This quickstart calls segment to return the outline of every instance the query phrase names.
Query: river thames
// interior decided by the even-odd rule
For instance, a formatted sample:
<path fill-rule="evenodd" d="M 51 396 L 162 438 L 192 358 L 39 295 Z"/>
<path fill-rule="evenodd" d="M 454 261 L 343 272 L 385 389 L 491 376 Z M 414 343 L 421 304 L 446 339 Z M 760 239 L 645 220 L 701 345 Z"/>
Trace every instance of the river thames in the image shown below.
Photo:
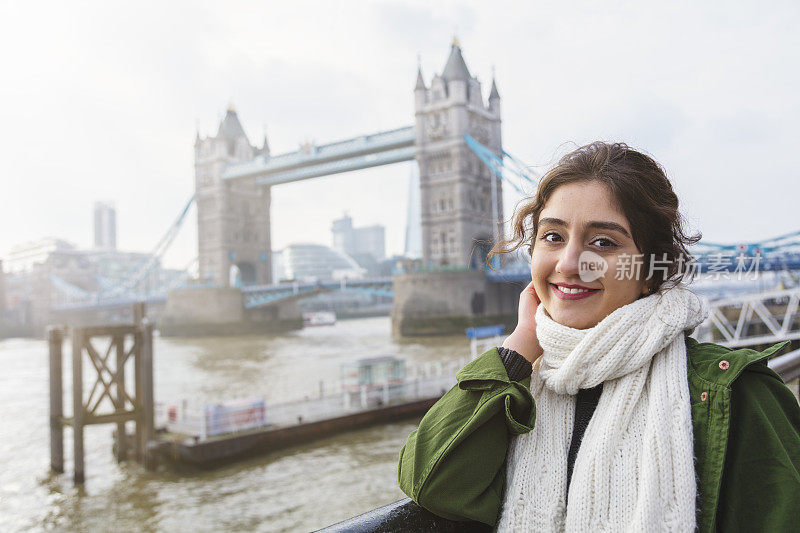
<path fill-rule="evenodd" d="M 117 464 L 112 454 L 112 425 L 89 426 L 85 433 L 86 484 L 80 488 L 72 487 L 71 430 L 65 429 L 65 474 L 49 474 L 48 369 L 47 345 L 45 340 L 0 339 L 0 520 L 3 531 L 311 531 L 405 497 L 397 486 L 397 461 L 400 448 L 419 420 L 411 419 L 346 433 L 210 470 L 181 468 L 147 472 L 135 462 Z M 337 380 L 341 362 L 377 355 L 397 355 L 412 363 L 460 358 L 470 351 L 466 336 L 391 340 L 389 316 L 337 322 L 334 326 L 310 328 L 278 335 L 183 339 L 156 337 L 154 348 L 155 402 L 173 404 L 182 400 L 211 401 L 242 397 L 264 397 L 268 405 L 280 399 L 309 397 L 319 392 L 319 380 Z M 70 380 L 69 367 L 65 366 L 65 386 Z M 71 402 L 65 389 L 65 406 Z"/>

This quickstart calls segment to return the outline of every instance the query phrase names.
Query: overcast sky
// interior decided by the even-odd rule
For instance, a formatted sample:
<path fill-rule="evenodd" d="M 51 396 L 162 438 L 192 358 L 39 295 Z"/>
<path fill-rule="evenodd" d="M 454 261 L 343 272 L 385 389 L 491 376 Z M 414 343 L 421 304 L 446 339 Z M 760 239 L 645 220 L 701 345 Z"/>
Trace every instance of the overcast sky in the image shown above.
<path fill-rule="evenodd" d="M 666 168 L 693 228 L 715 243 L 759 240 L 800 229 L 800 173 L 796 159 L 800 146 L 800 10 L 794 2 L 645 2 L 339 2 L 0 2 L 0 152 L 2 156 L 0 191 L 0 257 L 17 243 L 54 235 L 88 247 L 92 239 L 92 203 L 108 199 L 117 203 L 119 248 L 150 251 L 193 192 L 193 144 L 197 127 L 202 135 L 214 134 L 229 101 L 233 102 L 252 143 L 260 145 L 265 126 L 273 154 L 294 150 L 306 138 L 321 143 L 412 124 L 414 87 L 418 54 L 426 81 L 443 68 L 454 32 L 459 37 L 468 67 L 488 87 L 494 66 L 503 103 L 504 148 L 527 163 L 545 169 L 566 149 L 598 139 L 624 141 L 653 155 Z M 347 210 L 357 225 L 385 224 L 388 254 L 403 251 L 409 163 L 273 187 L 272 234 L 274 250 L 293 242 L 331 243 L 330 222 Z M 196 255 L 196 222 L 194 211 L 166 262 L 179 267 Z M 506 217 L 510 217 L 516 195 L 507 195 Z"/>

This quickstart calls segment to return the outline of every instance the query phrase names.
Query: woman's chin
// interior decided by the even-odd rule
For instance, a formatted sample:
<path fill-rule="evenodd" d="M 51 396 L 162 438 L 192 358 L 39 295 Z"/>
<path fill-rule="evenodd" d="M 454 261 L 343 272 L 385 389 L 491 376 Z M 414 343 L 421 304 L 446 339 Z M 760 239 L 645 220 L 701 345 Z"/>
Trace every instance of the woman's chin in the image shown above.
<path fill-rule="evenodd" d="M 552 310 L 545 307 L 548 315 L 556 322 L 562 325 L 575 329 L 587 329 L 593 327 L 598 323 L 593 314 L 588 313 L 584 310 L 572 310 L 556 309 Z"/>

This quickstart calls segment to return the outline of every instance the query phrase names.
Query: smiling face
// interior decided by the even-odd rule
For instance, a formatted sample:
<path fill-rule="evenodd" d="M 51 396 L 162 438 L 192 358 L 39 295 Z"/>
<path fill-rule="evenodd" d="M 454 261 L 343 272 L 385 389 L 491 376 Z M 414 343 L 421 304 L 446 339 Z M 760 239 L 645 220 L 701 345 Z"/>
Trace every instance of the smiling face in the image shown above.
<path fill-rule="evenodd" d="M 560 185 L 552 194 L 539 215 L 537 232 L 532 241 L 531 274 L 536 292 L 549 316 L 560 324 L 579 329 L 586 329 L 594 326 L 616 309 L 632 302 L 647 293 L 646 271 L 635 278 L 616 279 L 617 267 L 621 255 L 628 254 L 632 256 L 641 253 L 634 243 L 629 223 L 608 188 L 600 181 L 580 181 Z M 598 263 L 607 262 L 607 269 L 603 276 L 589 275 L 584 266 L 579 267 L 579 258 L 584 261 L 588 256 Z M 590 289 L 571 295 L 557 287 Z"/>

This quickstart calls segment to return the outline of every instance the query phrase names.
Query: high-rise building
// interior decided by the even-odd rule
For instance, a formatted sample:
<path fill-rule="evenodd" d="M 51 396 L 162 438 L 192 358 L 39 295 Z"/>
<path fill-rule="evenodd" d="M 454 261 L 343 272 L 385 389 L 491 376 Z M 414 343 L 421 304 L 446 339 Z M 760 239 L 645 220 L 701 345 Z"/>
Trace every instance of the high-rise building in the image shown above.
<path fill-rule="evenodd" d="M 419 174 L 419 168 L 415 160 L 410 166 L 407 212 L 406 217 L 406 228 L 404 250 L 404 256 L 408 258 L 422 258 L 422 240 L 421 219 L 420 206 L 421 208 Z"/>
<path fill-rule="evenodd" d="M 332 223 L 333 248 L 348 254 L 354 250 L 354 245 L 353 241 L 355 237 L 355 233 L 352 223 L 352 218 L 346 214 L 342 218 L 334 220 Z"/>
<path fill-rule="evenodd" d="M 116 250 L 117 245 L 116 212 L 113 202 L 95 202 L 94 207 L 94 247 L 98 249 L 111 250 Z"/>
<path fill-rule="evenodd" d="M 385 227 L 381 225 L 374 225 L 366 227 L 354 228 L 352 224 L 352 218 L 345 214 L 342 218 L 333 221 L 332 228 L 334 248 L 356 259 L 361 255 L 370 255 L 374 261 L 382 261 L 385 257 Z"/>

